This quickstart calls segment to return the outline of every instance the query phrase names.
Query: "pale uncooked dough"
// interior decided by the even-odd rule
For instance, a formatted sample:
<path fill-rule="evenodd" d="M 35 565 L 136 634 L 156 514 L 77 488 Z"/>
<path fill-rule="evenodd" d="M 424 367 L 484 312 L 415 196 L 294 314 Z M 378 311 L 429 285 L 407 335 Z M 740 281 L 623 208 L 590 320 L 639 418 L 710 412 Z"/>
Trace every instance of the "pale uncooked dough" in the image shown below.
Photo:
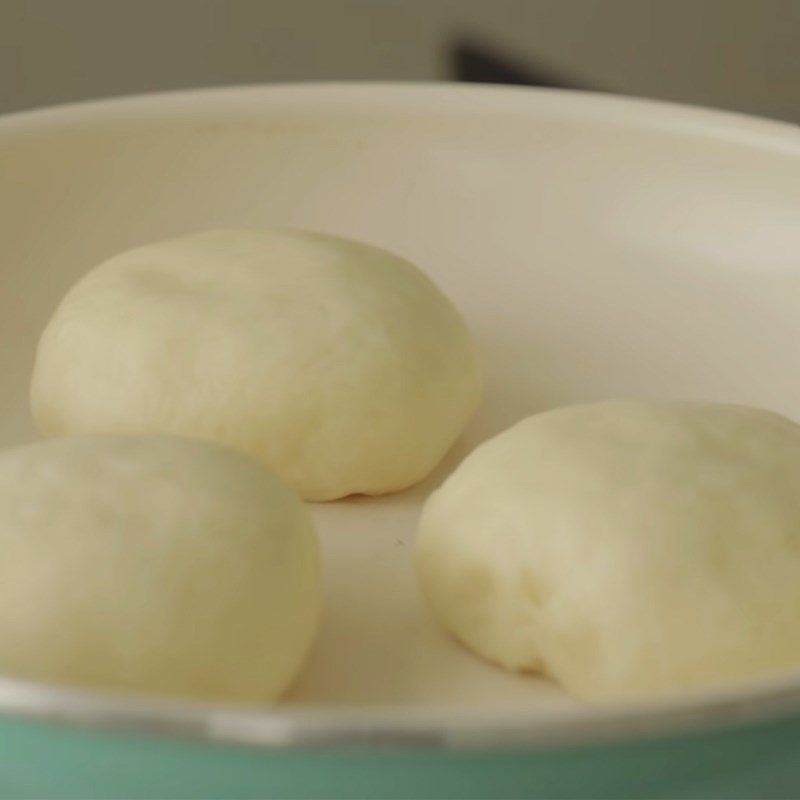
<path fill-rule="evenodd" d="M 303 665 L 318 623 L 321 596 L 318 548 L 309 514 L 300 501 L 258 462 L 212 444 L 176 437 L 75 436 L 31 445 L 0 453 L 0 673 L 55 683 L 217 700 L 258 702 L 274 700 L 284 691 Z"/>
<path fill-rule="evenodd" d="M 533 416 L 479 447 L 429 500 L 422 515 L 416 560 L 424 593 L 440 622 L 473 651 L 511 670 L 544 670 L 577 695 L 600 700 L 673 693 L 800 668 L 800 427 L 777 414 L 743 407 L 695 403 L 620 402 L 572 406 Z"/>
<path fill-rule="evenodd" d="M 32 409 L 42 433 L 175 433 L 214 440 L 257 456 L 307 499 L 326 500 L 357 493 L 378 494 L 404 488 L 426 477 L 455 440 L 479 402 L 482 381 L 473 341 L 458 312 L 426 276 L 410 263 L 378 248 L 332 236 L 280 229 L 210 231 L 135 249 L 114 257 L 85 276 L 66 296 L 44 333 L 39 346 L 32 387 Z"/>

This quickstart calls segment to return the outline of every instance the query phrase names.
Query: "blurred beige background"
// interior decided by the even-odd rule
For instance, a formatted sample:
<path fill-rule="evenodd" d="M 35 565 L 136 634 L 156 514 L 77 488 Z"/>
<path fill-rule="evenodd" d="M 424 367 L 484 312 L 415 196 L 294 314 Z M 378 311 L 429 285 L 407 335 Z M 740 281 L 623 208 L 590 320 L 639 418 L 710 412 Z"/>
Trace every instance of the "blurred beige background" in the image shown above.
<path fill-rule="evenodd" d="M 578 84 L 624 93 L 721 107 L 800 122 L 800 0 L 433 0 L 103 0 L 0 0 L 0 112 L 86 98 L 193 86 L 300 80 L 444 80 L 453 78 L 451 46 L 462 37 L 481 42 L 524 66 L 528 61 Z"/>

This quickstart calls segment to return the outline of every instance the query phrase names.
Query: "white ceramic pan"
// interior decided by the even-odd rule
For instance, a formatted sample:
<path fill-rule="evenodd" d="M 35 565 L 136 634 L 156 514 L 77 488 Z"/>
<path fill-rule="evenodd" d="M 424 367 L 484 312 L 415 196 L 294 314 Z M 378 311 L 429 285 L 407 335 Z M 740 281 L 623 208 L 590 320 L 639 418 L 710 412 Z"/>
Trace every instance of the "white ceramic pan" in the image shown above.
<path fill-rule="evenodd" d="M 13 115 L 0 120 L 0 445 L 33 439 L 26 401 L 35 340 L 60 296 L 82 273 L 115 251 L 211 226 L 294 225 L 363 239 L 403 254 L 426 270 L 463 311 L 484 351 L 488 374 L 487 402 L 458 446 L 431 480 L 409 492 L 377 499 L 354 499 L 313 507 L 325 547 L 327 606 L 322 636 L 308 669 L 285 703 L 275 710 L 206 708 L 150 703 L 1 681 L 0 791 L 82 791 L 88 776 L 61 752 L 104 753 L 108 792 L 170 794 L 168 774 L 202 792 L 313 795 L 315 786 L 351 791 L 359 768 L 341 761 L 314 767 L 297 751 L 240 767 L 243 750 L 135 738 L 24 721 L 28 717 L 276 747 L 364 745 L 426 748 L 424 758 L 380 766 L 389 786 L 419 778 L 428 791 L 476 796 L 481 784 L 431 754 L 437 748 L 514 749 L 519 762 L 487 761 L 500 788 L 557 795 L 561 785 L 598 797 L 604 785 L 596 764 L 619 758 L 619 778 L 644 763 L 630 739 L 653 736 L 657 755 L 663 736 L 735 724 L 766 738 L 760 726 L 799 724 L 764 720 L 800 711 L 800 677 L 654 707 L 586 708 L 543 680 L 501 672 L 465 652 L 433 625 L 416 591 L 409 555 L 421 501 L 473 445 L 525 415 L 568 402 L 613 397 L 710 399 L 761 405 L 800 419 L 800 132 L 790 125 L 664 104 L 567 92 L 439 85 L 415 86 L 372 84 L 223 89 L 108 101 Z M 216 758 L 230 783 L 217 785 L 202 770 Z M 162 767 L 136 770 L 144 748 Z M 163 766 L 183 746 L 190 762 Z M 704 737 L 720 747 L 729 731 Z M 361 751 L 367 773 L 380 763 Z M 686 759 L 706 751 L 686 746 Z M 11 767 L 1 753 L 15 753 Z"/>

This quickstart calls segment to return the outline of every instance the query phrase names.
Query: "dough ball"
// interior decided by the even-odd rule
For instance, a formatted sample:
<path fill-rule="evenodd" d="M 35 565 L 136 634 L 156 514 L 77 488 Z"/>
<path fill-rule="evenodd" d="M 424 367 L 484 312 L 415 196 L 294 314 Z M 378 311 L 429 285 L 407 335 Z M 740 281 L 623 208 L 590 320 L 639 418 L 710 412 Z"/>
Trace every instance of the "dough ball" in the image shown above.
<path fill-rule="evenodd" d="M 214 445 L 177 437 L 75 436 L 39 443 L 0 453 L 0 673 L 35 680 L 115 690 L 241 702 L 275 700 L 300 670 L 317 627 L 321 594 L 318 549 L 309 514 L 297 498 L 256 461 Z"/>
<path fill-rule="evenodd" d="M 66 296 L 44 333 L 39 346 L 32 387 L 32 411 L 43 434 L 86 433 L 172 433 L 213 440 L 256 456 L 307 500 L 329 500 L 355 493 L 378 494 L 402 489 L 425 478 L 450 447 L 477 406 L 482 382 L 473 340 L 456 310 L 427 277 L 409 262 L 375 247 L 331 236 L 283 229 L 209 231 L 135 249 L 114 257 L 85 276 Z"/>
<path fill-rule="evenodd" d="M 476 653 L 511 670 L 544 670 L 576 695 L 601 700 L 673 693 L 800 668 L 800 426 L 767 411 L 736 406 L 690 403 L 605 402 L 564 408 L 530 417 L 478 448 L 429 500 L 422 515 L 417 554 L 419 578 L 432 610 L 444 626 Z"/>

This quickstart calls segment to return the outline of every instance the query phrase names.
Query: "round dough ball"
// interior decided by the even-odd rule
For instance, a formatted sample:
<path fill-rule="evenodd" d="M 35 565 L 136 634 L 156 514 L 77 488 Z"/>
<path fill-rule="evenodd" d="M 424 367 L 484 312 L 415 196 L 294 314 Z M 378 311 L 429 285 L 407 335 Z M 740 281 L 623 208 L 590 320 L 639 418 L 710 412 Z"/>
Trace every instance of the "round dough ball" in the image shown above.
<path fill-rule="evenodd" d="M 108 689 L 229 701 L 270 701 L 281 695 L 301 668 L 317 628 L 321 593 L 318 547 L 308 512 L 295 496 L 256 461 L 214 445 L 177 437 L 76 436 L 35 444 L 0 453 L 0 673 L 35 680 Z"/>
<path fill-rule="evenodd" d="M 417 547 L 418 573 L 430 606 L 443 625 L 476 653 L 511 670 L 543 670 L 580 697 L 604 700 L 699 689 L 734 680 L 761 677 L 800 666 L 800 426 L 770 412 L 736 406 L 693 403 L 605 402 L 564 408 L 530 417 L 476 449 L 430 499 L 423 513 Z"/>
<path fill-rule="evenodd" d="M 280 229 L 210 231 L 135 249 L 116 256 L 85 276 L 66 296 L 40 340 L 32 387 L 32 410 L 42 433 L 172 433 L 213 440 L 258 457 L 307 500 L 328 500 L 356 493 L 377 494 L 402 489 L 423 479 L 448 450 L 477 406 L 482 382 L 473 341 L 456 310 L 427 277 L 409 262 L 375 247 L 327 235 Z"/>

